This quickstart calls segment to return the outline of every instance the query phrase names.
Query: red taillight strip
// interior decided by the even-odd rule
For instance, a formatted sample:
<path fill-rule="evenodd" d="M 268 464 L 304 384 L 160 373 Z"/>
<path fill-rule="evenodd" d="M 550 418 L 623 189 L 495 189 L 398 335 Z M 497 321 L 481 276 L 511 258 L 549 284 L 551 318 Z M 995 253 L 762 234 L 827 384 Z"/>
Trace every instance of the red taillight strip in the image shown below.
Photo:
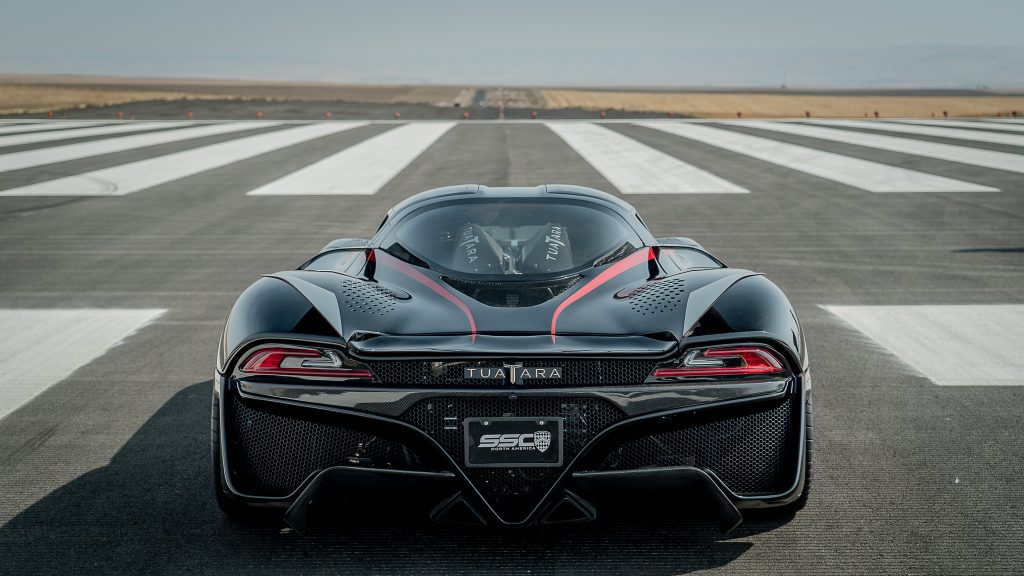
<path fill-rule="evenodd" d="M 615 263 L 588 282 L 584 284 L 563 301 L 554 311 L 551 321 L 550 332 L 553 345 L 556 340 L 556 326 L 558 317 L 564 309 L 612 278 L 633 267 L 651 260 L 655 258 L 654 249 L 649 247 L 645 250 L 639 250 L 622 259 Z"/>
<path fill-rule="evenodd" d="M 244 362 L 240 371 L 251 374 L 275 375 L 320 376 L 342 378 L 373 378 L 372 371 L 365 369 L 337 368 L 288 368 L 280 366 L 286 358 L 293 357 L 320 358 L 324 356 L 318 351 L 304 348 L 263 348 L 252 353 Z"/>
<path fill-rule="evenodd" d="M 468 306 L 453 294 L 435 281 L 423 274 L 414 267 L 392 256 L 386 255 L 389 257 L 377 259 L 376 260 L 399 271 L 426 286 L 459 308 L 466 317 L 470 325 L 471 341 L 475 342 L 476 334 L 475 320 Z"/>
<path fill-rule="evenodd" d="M 743 360 L 744 366 L 687 366 L 664 368 L 658 368 L 652 373 L 651 378 L 675 378 L 721 376 L 742 376 L 776 374 L 784 372 L 784 367 L 772 351 L 762 347 L 746 346 L 744 347 L 727 347 L 709 348 L 703 351 L 701 356 L 705 358 L 726 357 L 737 357 Z"/>

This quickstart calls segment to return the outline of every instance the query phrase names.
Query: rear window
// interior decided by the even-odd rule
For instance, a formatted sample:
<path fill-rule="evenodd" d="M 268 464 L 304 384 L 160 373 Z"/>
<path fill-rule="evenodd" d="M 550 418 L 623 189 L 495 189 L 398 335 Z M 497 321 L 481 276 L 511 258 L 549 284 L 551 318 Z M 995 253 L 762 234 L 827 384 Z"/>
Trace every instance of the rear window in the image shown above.
<path fill-rule="evenodd" d="M 419 260 L 430 267 L 462 275 L 502 276 L 506 280 L 561 275 L 617 260 L 642 246 L 642 241 L 633 229 L 615 212 L 594 204 L 515 199 L 508 201 L 486 200 L 448 202 L 427 206 L 402 219 L 380 244 L 393 255 L 415 262 Z"/>

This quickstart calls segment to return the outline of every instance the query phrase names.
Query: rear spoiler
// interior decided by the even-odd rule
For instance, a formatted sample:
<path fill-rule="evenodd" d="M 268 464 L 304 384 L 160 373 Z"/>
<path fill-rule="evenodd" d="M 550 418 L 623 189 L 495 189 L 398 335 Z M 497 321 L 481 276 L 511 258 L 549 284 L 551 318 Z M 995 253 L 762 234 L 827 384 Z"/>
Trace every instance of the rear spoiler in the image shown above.
<path fill-rule="evenodd" d="M 507 357 L 510 350 L 515 350 L 515 357 L 548 356 L 555 354 L 568 354 L 582 356 L 614 357 L 619 356 L 635 358 L 639 357 L 662 358 L 673 353 L 678 343 L 661 335 L 604 336 L 559 334 L 557 342 L 554 346 L 549 333 L 532 335 L 505 335 L 477 334 L 474 342 L 470 334 L 461 335 L 367 335 L 355 334 L 348 343 L 350 351 L 357 357 L 382 356 L 414 356 L 419 357 L 435 355 L 451 358 L 453 356 L 494 356 Z"/>

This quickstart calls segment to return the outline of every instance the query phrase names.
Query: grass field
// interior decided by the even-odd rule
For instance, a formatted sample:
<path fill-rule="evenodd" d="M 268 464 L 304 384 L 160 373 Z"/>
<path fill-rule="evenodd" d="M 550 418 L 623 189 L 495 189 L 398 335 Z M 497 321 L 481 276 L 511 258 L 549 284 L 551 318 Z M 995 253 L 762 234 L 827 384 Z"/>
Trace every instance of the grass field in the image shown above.
<path fill-rule="evenodd" d="M 944 112 L 953 117 L 1010 115 L 1014 111 L 1024 117 L 1024 95 L 964 91 L 946 94 L 885 91 L 858 93 L 841 92 L 729 91 L 553 89 L 515 88 L 500 92 L 492 87 L 376 84 L 125 78 L 84 76 L 0 75 L 0 114 L 36 113 L 108 106 L 143 101 L 207 100 L 341 102 L 380 104 L 405 104 L 441 107 L 471 106 L 478 89 L 484 89 L 488 98 L 497 94 L 505 96 L 508 107 L 557 109 L 616 110 L 712 118 L 759 117 L 802 117 L 809 112 L 812 117 L 873 117 L 876 111 L 880 117 L 942 117 Z"/>
<path fill-rule="evenodd" d="M 437 86 L 272 82 L 213 80 L 145 79 L 74 76 L 0 75 L 0 114 L 43 112 L 153 100 L 215 99 L 261 100 L 338 101 L 352 102 L 418 104 L 450 106 L 463 93 L 464 87 L 454 86 Z"/>
<path fill-rule="evenodd" d="M 1016 110 L 1019 115 L 1024 115 L 1024 97 L 1019 96 L 867 95 L 849 95 L 724 92 L 664 92 L 561 90 L 544 90 L 543 94 L 550 108 L 581 108 L 590 110 L 625 109 L 636 111 L 672 113 L 689 116 L 709 118 L 735 118 L 739 112 L 745 117 L 803 117 L 808 112 L 815 117 L 873 117 L 876 110 L 880 117 L 919 117 L 942 116 L 944 110 L 950 116 L 987 116 L 1006 115 Z"/>

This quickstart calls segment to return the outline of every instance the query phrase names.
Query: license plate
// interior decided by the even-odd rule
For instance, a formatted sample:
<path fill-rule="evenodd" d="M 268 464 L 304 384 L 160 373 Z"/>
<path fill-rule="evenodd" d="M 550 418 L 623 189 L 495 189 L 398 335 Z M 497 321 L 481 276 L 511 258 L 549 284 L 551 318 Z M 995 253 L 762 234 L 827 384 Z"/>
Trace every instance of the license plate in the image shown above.
<path fill-rule="evenodd" d="M 562 437 L 563 419 L 558 418 L 500 417 L 494 418 L 483 417 L 464 420 L 466 466 L 471 467 L 556 467 L 562 465 Z"/>

